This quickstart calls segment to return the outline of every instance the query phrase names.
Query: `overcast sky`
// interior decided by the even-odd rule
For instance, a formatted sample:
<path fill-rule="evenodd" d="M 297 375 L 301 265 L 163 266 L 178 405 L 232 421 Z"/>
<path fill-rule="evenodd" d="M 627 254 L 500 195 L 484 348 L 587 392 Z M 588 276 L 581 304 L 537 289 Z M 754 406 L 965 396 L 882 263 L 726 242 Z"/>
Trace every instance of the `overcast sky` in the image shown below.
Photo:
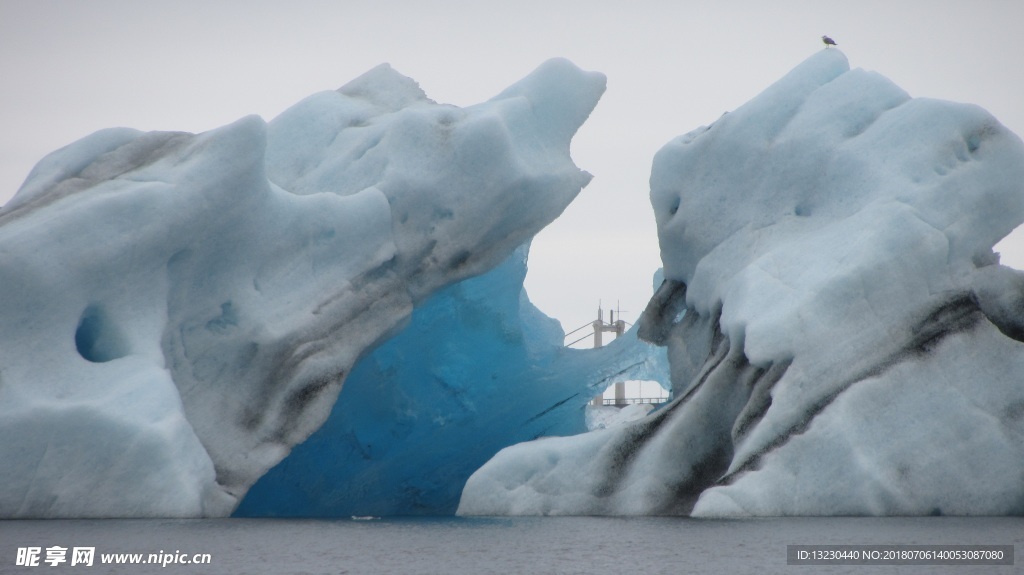
<path fill-rule="evenodd" d="M 338 87 L 383 61 L 415 80 L 436 101 L 464 106 L 490 98 L 550 57 L 561 56 L 608 76 L 608 91 L 573 143 L 573 159 L 596 177 L 560 218 L 535 239 L 526 286 L 534 302 L 569 331 L 593 319 L 599 299 L 608 309 L 620 302 L 624 319 L 633 322 L 651 294 L 651 275 L 661 265 L 647 181 L 653 154 L 670 139 L 735 109 L 822 47 L 820 35 L 832 35 L 854 66 L 882 73 L 913 95 L 979 104 L 1018 134 L 1024 134 L 1024 3 L 1019 0 L 817 1 L 724 2 L 580 0 L 427 1 L 57 0 L 0 0 L 0 204 L 10 199 L 35 163 L 45 154 L 99 129 L 121 125 L 144 130 L 206 131 L 254 113 L 269 120 L 310 93 Z M 1005 262 L 1024 268 L 1024 238 L 1001 244 Z"/>

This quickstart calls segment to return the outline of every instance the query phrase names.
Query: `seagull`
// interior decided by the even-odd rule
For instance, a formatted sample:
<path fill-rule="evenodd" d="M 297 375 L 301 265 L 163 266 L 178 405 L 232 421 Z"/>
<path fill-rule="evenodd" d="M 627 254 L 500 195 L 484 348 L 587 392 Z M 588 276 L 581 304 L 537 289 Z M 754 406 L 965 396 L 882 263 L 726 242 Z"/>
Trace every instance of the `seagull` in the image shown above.
<path fill-rule="evenodd" d="M 831 46 L 835 46 L 837 45 L 835 41 L 828 36 L 824 34 L 821 38 L 826 47 L 826 49 L 830 47 Z"/>

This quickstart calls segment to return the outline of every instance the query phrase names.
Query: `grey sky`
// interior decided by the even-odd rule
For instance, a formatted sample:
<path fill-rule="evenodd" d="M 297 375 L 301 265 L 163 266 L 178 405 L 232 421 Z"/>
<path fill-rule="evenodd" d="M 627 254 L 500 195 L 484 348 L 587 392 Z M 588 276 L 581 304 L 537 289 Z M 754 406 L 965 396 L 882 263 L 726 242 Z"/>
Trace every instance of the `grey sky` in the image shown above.
<path fill-rule="evenodd" d="M 775 0 L 771 2 L 567 1 L 286 1 L 0 0 L 0 204 L 12 196 L 31 168 L 43 155 L 103 127 L 126 126 L 144 130 L 205 131 L 254 113 L 269 119 L 312 92 L 335 88 L 383 61 L 416 80 L 433 100 L 465 106 L 493 96 L 550 57 L 561 56 L 608 76 L 608 91 L 573 143 L 573 157 L 596 178 L 559 220 L 540 234 L 534 244 L 527 287 L 534 302 L 570 330 L 592 319 L 599 299 L 609 308 L 619 299 L 626 319 L 632 322 L 650 296 L 651 276 L 660 263 L 647 182 L 653 153 L 670 139 L 738 107 L 821 47 L 820 35 L 830 34 L 855 67 L 878 71 L 914 95 L 979 104 L 1018 134 L 1024 134 L 1024 3 L 1017 0 L 817 1 Z M 1024 233 L 1021 240 L 1003 244 L 1004 262 L 1024 267 Z"/>

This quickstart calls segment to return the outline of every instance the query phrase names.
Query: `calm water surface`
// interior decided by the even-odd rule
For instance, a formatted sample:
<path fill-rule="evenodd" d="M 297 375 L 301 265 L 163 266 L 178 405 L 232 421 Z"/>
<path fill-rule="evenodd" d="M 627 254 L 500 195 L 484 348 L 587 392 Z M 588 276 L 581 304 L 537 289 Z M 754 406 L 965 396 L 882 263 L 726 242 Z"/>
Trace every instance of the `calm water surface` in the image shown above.
<path fill-rule="evenodd" d="M 961 544 L 1014 545 L 1017 556 L 1024 552 L 1024 518 L 796 518 L 741 520 L 700 520 L 684 518 L 571 518 L 390 518 L 366 521 L 342 520 L 280 520 L 276 519 L 0 521 L 0 573 L 131 573 L 189 574 L 193 573 L 388 574 L 649 574 L 666 573 L 791 574 L 846 573 L 861 575 L 888 573 L 1024 573 L 1024 557 L 1011 566 L 821 566 L 787 565 L 787 544 Z M 209 555 L 209 565 L 101 565 L 101 556 L 113 554 L 155 554 L 167 558 Z M 19 548 L 42 547 L 39 567 L 17 566 Z M 95 547 L 93 566 L 69 565 L 74 547 Z M 66 562 L 55 567 L 45 563 L 47 547 L 67 547 Z"/>

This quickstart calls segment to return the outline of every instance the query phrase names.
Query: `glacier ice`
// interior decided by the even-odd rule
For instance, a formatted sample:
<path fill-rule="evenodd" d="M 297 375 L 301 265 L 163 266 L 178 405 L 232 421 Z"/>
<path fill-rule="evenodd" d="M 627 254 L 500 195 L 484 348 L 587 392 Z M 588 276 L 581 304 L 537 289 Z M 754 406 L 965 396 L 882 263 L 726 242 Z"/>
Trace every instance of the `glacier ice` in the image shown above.
<path fill-rule="evenodd" d="M 35 167 L 15 197 L 0 212 L 0 316 L 3 327 L 0 357 L 0 517 L 216 516 L 230 514 L 250 486 L 325 421 L 345 378 L 359 357 L 406 325 L 414 308 L 440 289 L 495 267 L 560 213 L 590 179 L 569 158 L 569 141 L 604 92 L 604 76 L 580 70 L 566 60 L 551 60 L 488 102 L 464 108 L 433 103 L 413 81 L 382 65 L 337 90 L 314 94 L 268 123 L 254 116 L 206 133 L 142 132 L 121 128 L 100 131 L 47 156 Z"/>
<path fill-rule="evenodd" d="M 529 302 L 522 287 L 527 269 L 527 245 L 493 270 L 441 290 L 415 309 L 409 326 L 355 364 L 325 424 L 254 484 L 236 510 L 236 516 L 326 516 L 453 515 L 466 479 L 502 447 L 542 436 L 571 435 L 585 431 L 585 405 L 611 383 L 632 379 L 654 379 L 668 385 L 666 350 L 638 340 L 634 329 L 599 350 L 563 348 L 564 334 L 558 322 L 544 315 Z"/>
<path fill-rule="evenodd" d="M 665 145 L 653 160 L 651 190 L 666 278 L 643 315 L 640 337 L 668 346 L 674 402 L 649 417 L 625 427 L 519 444 L 503 450 L 469 479 L 460 502 L 460 514 L 690 514 L 698 516 L 821 515 L 1024 514 L 1024 274 L 1000 265 L 992 247 L 1024 220 L 1024 143 L 979 107 L 912 97 L 879 74 L 851 68 L 842 52 L 829 49 L 812 56 L 744 106 Z"/>

